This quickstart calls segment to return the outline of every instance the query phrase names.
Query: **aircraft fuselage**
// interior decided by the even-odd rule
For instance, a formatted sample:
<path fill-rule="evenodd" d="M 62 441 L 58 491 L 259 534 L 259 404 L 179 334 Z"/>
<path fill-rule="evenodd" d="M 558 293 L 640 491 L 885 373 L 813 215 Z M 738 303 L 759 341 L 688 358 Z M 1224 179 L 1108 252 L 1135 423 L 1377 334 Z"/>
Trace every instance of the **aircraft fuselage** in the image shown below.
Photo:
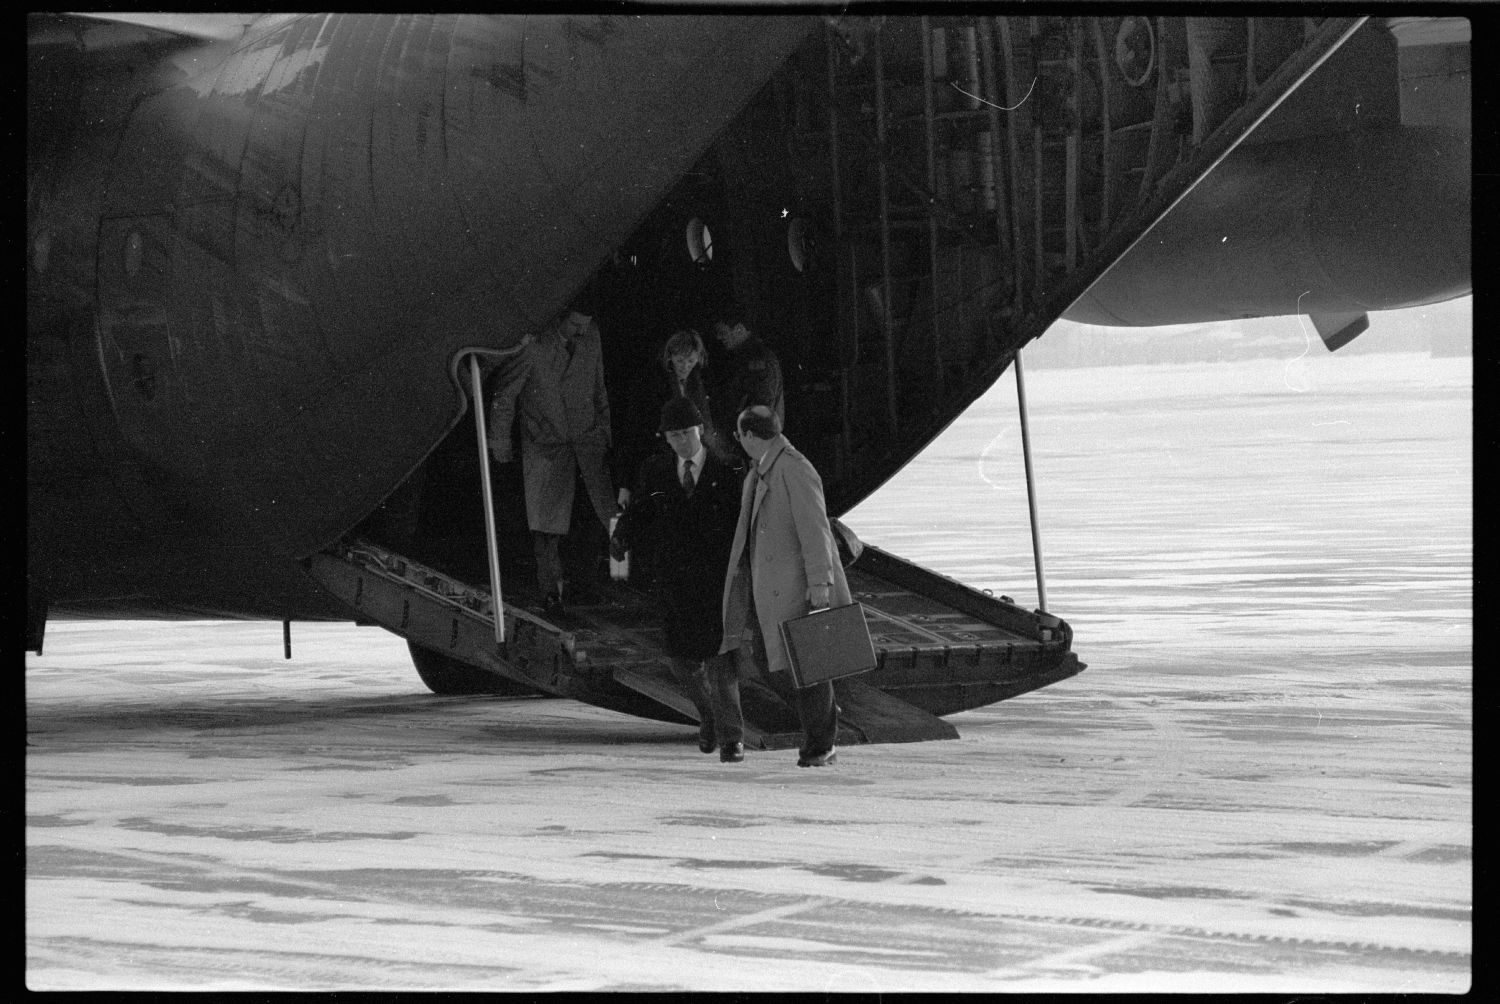
<path fill-rule="evenodd" d="M 28 158 L 28 576 L 32 590 L 56 600 L 129 611 L 136 604 L 203 614 L 334 616 L 336 605 L 305 582 L 295 561 L 335 540 L 379 504 L 463 415 L 464 398 L 451 367 L 463 348 L 507 349 L 546 320 L 641 219 L 811 25 L 806 19 L 331 15 L 269 16 L 236 42 L 152 41 L 92 49 L 87 36 L 30 51 Z"/>

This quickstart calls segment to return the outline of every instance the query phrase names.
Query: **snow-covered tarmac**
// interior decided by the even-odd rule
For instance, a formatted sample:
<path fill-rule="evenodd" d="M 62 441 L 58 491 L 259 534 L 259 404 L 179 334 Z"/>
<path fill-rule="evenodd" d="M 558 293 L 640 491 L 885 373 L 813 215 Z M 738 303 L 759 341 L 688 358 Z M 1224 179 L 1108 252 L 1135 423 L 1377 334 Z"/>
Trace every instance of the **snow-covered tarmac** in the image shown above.
<path fill-rule="evenodd" d="M 26 980 L 31 989 L 992 990 L 1463 991 L 1470 976 L 1472 839 L 1469 704 L 1464 667 L 1413 663 L 1369 677 L 1359 689 L 1297 684 L 1255 665 L 1082 676 L 984 710 L 955 716 L 959 741 L 846 748 L 835 769 L 798 770 L 793 751 L 753 753 L 739 766 L 697 753 L 693 731 L 550 699 L 445 699 L 420 692 L 401 642 L 374 627 L 295 625 L 292 663 L 282 661 L 278 624 L 62 623 L 49 627 L 46 654 L 28 669 Z"/>
<path fill-rule="evenodd" d="M 696 751 L 695 732 L 555 700 L 435 698 L 421 687 L 400 640 L 374 627 L 294 624 L 292 662 L 283 661 L 280 625 L 51 622 L 43 655 L 26 657 L 26 982 L 31 989 L 1072 991 L 1461 992 L 1471 985 L 1473 880 L 1472 361 L 1411 353 L 1346 357 L 1315 350 L 1293 359 L 1026 372 L 1051 605 L 1074 628 L 1082 675 L 988 708 L 951 717 L 960 740 L 846 748 L 835 769 L 798 770 L 788 749 L 725 765 Z M 845 522 L 872 542 L 976 586 L 1035 603 L 1013 386 L 1004 380 Z"/>

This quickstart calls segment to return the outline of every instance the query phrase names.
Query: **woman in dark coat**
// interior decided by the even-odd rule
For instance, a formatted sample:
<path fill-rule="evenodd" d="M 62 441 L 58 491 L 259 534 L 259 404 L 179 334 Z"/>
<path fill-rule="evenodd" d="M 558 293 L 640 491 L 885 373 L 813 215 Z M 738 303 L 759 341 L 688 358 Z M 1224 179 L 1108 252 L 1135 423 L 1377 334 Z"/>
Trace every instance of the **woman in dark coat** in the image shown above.
<path fill-rule="evenodd" d="M 660 383 L 653 379 L 636 380 L 621 391 L 632 400 L 630 414 L 644 416 L 639 420 L 627 422 L 630 426 L 617 445 L 615 473 L 622 487 L 620 498 L 622 505 L 629 505 L 632 480 L 648 457 L 663 450 L 661 435 L 649 431 L 644 415 L 657 416 L 665 402 L 678 398 L 692 402 L 702 420 L 701 441 L 719 460 L 743 466 L 744 455 L 715 428 L 704 378 L 707 356 L 701 336 L 693 329 L 683 329 L 675 332 L 665 341 L 658 355 L 662 376 Z"/>
<path fill-rule="evenodd" d="M 661 352 L 661 364 L 667 376 L 668 397 L 682 397 L 692 402 L 702 419 L 703 425 L 702 439 L 705 444 L 721 461 L 736 457 L 738 453 L 715 426 L 705 383 L 704 372 L 708 364 L 708 357 L 701 337 L 695 329 L 684 329 L 676 332 L 668 338 Z"/>

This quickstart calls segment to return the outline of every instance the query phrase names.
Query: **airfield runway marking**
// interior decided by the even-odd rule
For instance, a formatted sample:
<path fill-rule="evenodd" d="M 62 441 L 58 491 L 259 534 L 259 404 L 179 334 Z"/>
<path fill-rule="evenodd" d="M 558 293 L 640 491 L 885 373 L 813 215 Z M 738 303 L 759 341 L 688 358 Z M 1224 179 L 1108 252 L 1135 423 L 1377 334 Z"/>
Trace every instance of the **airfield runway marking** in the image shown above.
<path fill-rule="evenodd" d="M 1018 966 L 1004 967 L 987 974 L 1001 978 L 1023 978 L 1035 974 L 1035 970 L 1080 963 L 1091 957 L 1120 952 L 1165 939 L 1182 938 L 1210 944 L 1278 946 L 1298 951 L 1412 957 L 1469 965 L 1470 953 L 1441 949 L 1429 949 L 1384 942 L 1286 936 L 1240 930 L 1187 925 L 1126 921 L 1102 917 L 1062 916 L 1014 912 L 986 912 L 949 908 L 932 908 L 926 911 L 952 919 L 1027 924 L 1044 928 L 1113 931 L 1121 935 L 1088 945 L 1042 955 Z M 814 897 L 649 941 L 658 945 L 678 944 L 732 930 L 739 930 L 820 908 L 859 901 Z M 682 884 L 681 889 L 699 888 Z"/>
<path fill-rule="evenodd" d="M 1046 954 L 1020 965 L 993 971 L 990 975 L 1024 977 L 1032 970 L 1080 962 L 1090 957 L 1108 954 L 1171 938 L 1183 938 L 1212 944 L 1277 946 L 1299 951 L 1411 957 L 1467 966 L 1471 960 L 1471 953 L 1445 949 L 1431 949 L 1378 941 L 1287 936 L 1218 927 L 1129 921 L 1100 917 L 1051 915 L 1015 912 L 986 912 L 949 908 L 930 908 L 927 912 L 954 919 L 1027 924 L 1043 927 L 1120 932 L 1120 936 L 1089 945 Z M 730 930 L 742 929 L 822 907 L 860 901 L 816 897 L 760 911 L 720 923 L 649 941 L 653 944 L 676 944 Z"/>
<path fill-rule="evenodd" d="M 1036 976 L 1041 971 L 1077 966 L 1099 956 L 1128 951 L 1162 939 L 1163 935 L 1155 932 L 1131 932 L 1117 937 L 1035 958 L 1017 966 L 1008 966 L 989 971 L 986 976 L 1001 979 L 1015 979 Z"/>
<path fill-rule="evenodd" d="M 1472 828 L 1449 827 L 1440 837 L 1431 837 L 1397 842 L 1372 853 L 1370 857 L 1395 858 L 1412 858 L 1425 853 L 1434 854 L 1445 853 L 1454 846 L 1465 846 L 1472 838 Z"/>
<path fill-rule="evenodd" d="M 805 912 L 833 901 L 822 898 L 812 898 L 798 902 L 771 908 L 699 928 L 651 940 L 653 944 L 669 945 L 702 938 L 727 931 L 758 925 L 762 923 Z"/>

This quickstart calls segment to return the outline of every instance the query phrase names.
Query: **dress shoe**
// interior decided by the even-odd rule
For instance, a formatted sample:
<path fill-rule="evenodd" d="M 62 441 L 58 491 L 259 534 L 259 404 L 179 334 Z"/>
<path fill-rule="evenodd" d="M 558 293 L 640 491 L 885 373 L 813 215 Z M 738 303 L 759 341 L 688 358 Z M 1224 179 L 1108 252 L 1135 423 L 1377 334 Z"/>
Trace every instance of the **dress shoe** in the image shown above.
<path fill-rule="evenodd" d="M 698 747 L 703 754 L 712 754 L 718 747 L 715 735 L 713 720 L 706 720 L 700 723 L 698 743 Z"/>
<path fill-rule="evenodd" d="M 836 764 L 836 749 L 831 748 L 827 751 L 819 754 L 800 756 L 798 762 L 798 767 L 820 767 Z"/>
<path fill-rule="evenodd" d="M 740 762 L 744 761 L 743 743 L 739 742 L 725 744 L 720 751 L 720 758 L 721 762 L 730 763 Z"/>

